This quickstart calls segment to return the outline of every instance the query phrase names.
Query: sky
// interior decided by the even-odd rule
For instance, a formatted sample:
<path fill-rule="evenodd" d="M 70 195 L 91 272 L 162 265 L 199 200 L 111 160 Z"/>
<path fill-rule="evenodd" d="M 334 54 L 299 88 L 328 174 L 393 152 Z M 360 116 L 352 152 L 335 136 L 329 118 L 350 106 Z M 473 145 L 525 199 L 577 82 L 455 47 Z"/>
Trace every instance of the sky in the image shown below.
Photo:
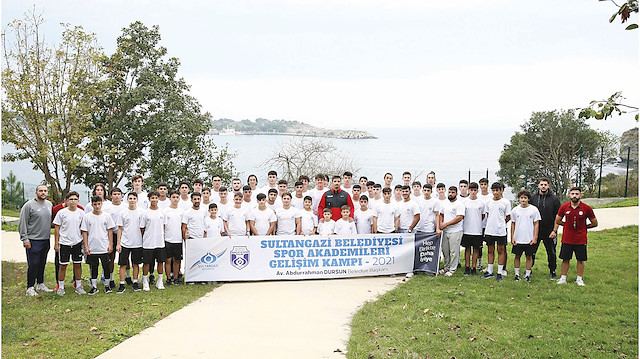
<path fill-rule="evenodd" d="M 435 1 L 425 0 L 387 1 L 380 0 L 182 1 L 63 0 L 46 1 L 2 0 L 2 26 L 34 7 L 48 19 L 43 30 L 48 41 L 57 42 L 61 31 L 60 23 L 82 25 L 86 31 L 95 33 L 106 54 L 112 53 L 121 29 L 138 20 L 148 26 L 159 25 L 162 41 L 169 54 L 181 60 L 180 74 L 191 86 L 191 93 L 214 118 L 251 119 L 258 118 L 296 120 L 323 127 L 373 130 L 386 127 L 404 127 L 408 129 L 453 128 L 460 131 L 483 127 L 496 127 L 516 130 L 536 111 L 584 107 L 592 100 L 603 99 L 620 90 L 628 103 L 637 107 L 640 102 L 638 55 L 638 31 L 625 31 L 619 20 L 609 23 L 608 19 L 617 9 L 611 2 L 591 0 L 538 0 L 534 1 L 482 0 Z M 618 134 L 637 125 L 632 114 L 603 121 L 589 120 L 591 126 Z M 631 19 L 638 22 L 637 13 Z"/>

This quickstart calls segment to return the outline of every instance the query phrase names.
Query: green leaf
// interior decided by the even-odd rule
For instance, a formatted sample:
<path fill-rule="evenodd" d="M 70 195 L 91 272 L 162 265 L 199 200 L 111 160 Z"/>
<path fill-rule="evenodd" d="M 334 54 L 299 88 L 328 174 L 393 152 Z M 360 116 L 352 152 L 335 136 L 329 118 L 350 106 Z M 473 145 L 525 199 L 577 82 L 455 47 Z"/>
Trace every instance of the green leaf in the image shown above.
<path fill-rule="evenodd" d="M 638 24 L 631 24 L 624 29 L 626 30 L 631 30 L 636 29 L 638 28 Z"/>
<path fill-rule="evenodd" d="M 609 20 L 610 24 L 611 23 L 614 21 L 618 14 L 618 12 L 616 12 L 616 14 L 615 12 Z"/>

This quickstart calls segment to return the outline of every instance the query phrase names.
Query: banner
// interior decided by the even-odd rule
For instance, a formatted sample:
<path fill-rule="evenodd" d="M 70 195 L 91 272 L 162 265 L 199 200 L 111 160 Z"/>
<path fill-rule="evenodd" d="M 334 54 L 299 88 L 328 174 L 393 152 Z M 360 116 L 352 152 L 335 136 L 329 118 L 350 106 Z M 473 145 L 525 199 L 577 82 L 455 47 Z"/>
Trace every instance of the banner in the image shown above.
<path fill-rule="evenodd" d="M 328 236 L 263 236 L 190 239 L 186 241 L 185 266 L 185 278 L 186 282 L 204 281 L 296 280 L 301 279 L 340 278 L 364 276 L 385 275 L 412 272 L 414 263 L 414 234 L 372 234 L 346 237 L 336 235 Z"/>
<path fill-rule="evenodd" d="M 435 274 L 437 273 L 439 264 L 439 257 L 441 241 L 439 237 L 434 233 L 417 233 L 415 236 L 415 246 L 414 267 L 414 271 L 419 272 L 423 272 Z"/>

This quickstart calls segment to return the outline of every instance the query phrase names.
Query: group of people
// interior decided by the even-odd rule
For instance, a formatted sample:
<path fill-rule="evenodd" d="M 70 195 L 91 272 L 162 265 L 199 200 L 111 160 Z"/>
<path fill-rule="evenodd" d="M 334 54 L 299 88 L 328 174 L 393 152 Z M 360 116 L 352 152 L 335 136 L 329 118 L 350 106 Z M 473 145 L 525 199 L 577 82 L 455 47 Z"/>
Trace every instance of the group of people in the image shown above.
<path fill-rule="evenodd" d="M 586 230 L 598 224 L 592 209 L 580 201 L 581 191 L 576 187 L 569 189 L 571 201 L 561 206 L 559 199 L 550 192 L 548 179 L 540 178 L 536 194 L 523 190 L 517 194 L 519 205 L 512 208 L 509 200 L 503 198 L 504 187 L 499 181 L 492 184 L 484 177 L 477 182 L 459 181 L 458 186 L 447 186 L 437 182 L 433 171 L 427 175 L 425 184 L 413 179 L 410 172 L 402 173 L 402 184 L 392 185 L 394 175 L 386 173 L 381 184 L 362 176 L 356 183 L 352 173 L 346 172 L 341 176 L 315 175 L 315 188 L 308 189 L 311 179 L 303 174 L 292 186 L 284 180 L 278 180 L 277 171 L 268 171 L 268 185 L 259 188 L 257 176 L 250 175 L 245 186 L 239 178 L 233 178 L 230 189 L 223 185 L 221 176 L 213 175 L 210 188 L 200 179 L 181 183 L 175 191 L 162 182 L 151 192 L 143 191 L 144 179 L 139 175 L 132 176 L 130 193 L 117 188 L 108 191 L 103 184 L 96 184 L 86 208 L 79 207 L 79 194 L 71 191 L 65 195 L 64 202 L 54 207 L 47 199 L 48 191 L 45 185 L 37 186 L 35 199 L 28 202 L 22 208 L 19 227 L 20 237 L 26 249 L 28 265 L 27 295 L 38 295 L 36 291 L 53 292 L 44 283 L 44 269 L 50 245 L 50 227 L 54 228 L 56 263 L 57 295 L 65 295 L 66 266 L 72 261 L 75 292 L 79 294 L 98 294 L 99 263 L 101 267 L 105 294 L 117 289 L 112 275 L 117 251 L 119 285 L 116 293 L 124 293 L 127 283 L 135 291 L 149 291 L 152 284 L 158 289 L 181 284 L 180 268 L 184 242 L 190 239 L 267 235 L 348 235 L 378 233 L 436 233 L 440 239 L 444 264 L 440 274 L 451 277 L 460 266 L 460 246 L 464 247 L 464 273 L 502 281 L 506 273 L 508 226 L 509 221 L 516 280 L 520 280 L 520 259 L 523 252 L 526 256 L 524 279 L 530 281 L 538 245 L 545 243 L 551 280 L 556 278 L 556 237 L 559 227 L 564 226 L 560 256 L 562 263 L 559 285 L 565 283 L 570 261 L 575 253 L 577 261 L 577 285 L 585 285 L 582 277 L 586 258 Z M 90 267 L 90 289 L 86 293 L 81 282 L 83 256 Z M 485 242 L 488 248 L 487 269 L 482 273 L 482 247 Z M 497 272 L 493 274 L 496 251 L 498 259 Z"/>

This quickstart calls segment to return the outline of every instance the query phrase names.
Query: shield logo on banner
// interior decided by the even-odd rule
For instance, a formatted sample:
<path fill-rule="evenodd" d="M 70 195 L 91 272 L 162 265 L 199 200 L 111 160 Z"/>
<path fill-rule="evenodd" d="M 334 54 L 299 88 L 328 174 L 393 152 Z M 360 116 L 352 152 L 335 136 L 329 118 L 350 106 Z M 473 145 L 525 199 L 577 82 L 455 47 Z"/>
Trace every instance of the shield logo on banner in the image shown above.
<path fill-rule="evenodd" d="M 230 259 L 233 266 L 239 270 L 241 270 L 246 267 L 249 263 L 250 253 L 246 246 L 234 246 L 230 253 L 231 254 Z"/>

